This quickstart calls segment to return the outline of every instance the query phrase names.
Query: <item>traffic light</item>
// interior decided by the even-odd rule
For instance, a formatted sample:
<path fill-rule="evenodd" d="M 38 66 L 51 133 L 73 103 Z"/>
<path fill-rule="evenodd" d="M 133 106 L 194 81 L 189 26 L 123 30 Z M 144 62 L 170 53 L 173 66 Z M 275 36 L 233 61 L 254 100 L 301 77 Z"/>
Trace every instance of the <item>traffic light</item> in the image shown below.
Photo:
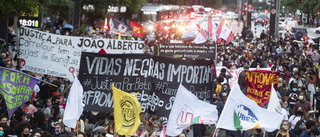
<path fill-rule="evenodd" d="M 302 15 L 302 12 L 300 12 L 300 15 Z"/>
<path fill-rule="evenodd" d="M 283 6 L 283 10 L 285 7 L 286 6 Z"/>
<path fill-rule="evenodd" d="M 236 6 L 239 7 L 239 5 Z"/>
<path fill-rule="evenodd" d="M 280 13 L 280 17 L 282 14 L 283 13 Z"/>

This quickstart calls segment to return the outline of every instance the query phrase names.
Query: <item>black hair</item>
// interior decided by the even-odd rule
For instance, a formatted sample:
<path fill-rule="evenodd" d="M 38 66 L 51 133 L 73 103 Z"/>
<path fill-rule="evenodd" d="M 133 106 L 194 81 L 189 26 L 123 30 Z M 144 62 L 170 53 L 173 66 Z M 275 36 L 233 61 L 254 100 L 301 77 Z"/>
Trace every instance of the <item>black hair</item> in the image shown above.
<path fill-rule="evenodd" d="M 307 120 L 305 126 L 306 124 L 306 128 L 309 129 L 314 126 L 316 122 L 312 120 Z"/>
<path fill-rule="evenodd" d="M 38 111 L 34 113 L 34 116 L 33 121 L 38 127 L 44 125 L 45 120 L 45 116 L 46 117 L 44 113 L 40 111 Z"/>
<path fill-rule="evenodd" d="M 96 116 L 97 120 L 101 119 L 104 120 L 106 119 L 106 113 L 102 112 L 99 112 Z"/>
<path fill-rule="evenodd" d="M 51 101 L 54 102 L 57 100 L 60 100 L 59 96 L 55 95 L 53 96 Z"/>

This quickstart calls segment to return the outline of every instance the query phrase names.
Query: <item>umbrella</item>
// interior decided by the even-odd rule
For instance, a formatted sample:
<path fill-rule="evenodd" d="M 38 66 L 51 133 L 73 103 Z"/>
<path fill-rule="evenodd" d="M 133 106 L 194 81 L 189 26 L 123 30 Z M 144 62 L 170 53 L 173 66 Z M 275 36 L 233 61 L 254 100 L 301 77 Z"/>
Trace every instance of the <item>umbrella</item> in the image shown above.
<path fill-rule="evenodd" d="M 71 26 L 73 25 L 67 24 L 62 28 L 67 29 L 71 29 L 71 31 L 73 27 Z"/>

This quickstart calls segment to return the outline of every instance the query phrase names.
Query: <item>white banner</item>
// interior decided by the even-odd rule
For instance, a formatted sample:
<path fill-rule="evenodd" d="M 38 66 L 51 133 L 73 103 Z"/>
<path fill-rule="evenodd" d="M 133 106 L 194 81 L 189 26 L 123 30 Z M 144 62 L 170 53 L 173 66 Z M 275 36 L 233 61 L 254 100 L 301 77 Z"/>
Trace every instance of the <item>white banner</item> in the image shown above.
<path fill-rule="evenodd" d="M 79 39 L 79 43 L 76 45 L 79 47 L 83 47 L 83 51 L 86 52 L 92 52 L 96 53 L 100 51 L 102 49 L 104 49 L 107 54 L 125 54 L 134 53 L 143 54 L 144 52 L 144 41 L 137 41 L 125 40 L 105 39 L 97 39 L 89 38 L 85 37 L 87 38 L 81 38 Z"/>
<path fill-rule="evenodd" d="M 80 59 L 82 50 L 88 52 L 98 52 L 103 48 L 107 54 L 113 54 L 136 53 L 144 53 L 144 41 L 115 40 L 111 39 L 97 39 L 78 37 L 65 36 L 48 33 L 25 27 L 22 27 L 20 33 L 20 49 L 19 53 L 20 57 L 20 69 L 38 73 L 43 74 L 66 78 L 73 80 L 78 75 L 80 63 Z"/>

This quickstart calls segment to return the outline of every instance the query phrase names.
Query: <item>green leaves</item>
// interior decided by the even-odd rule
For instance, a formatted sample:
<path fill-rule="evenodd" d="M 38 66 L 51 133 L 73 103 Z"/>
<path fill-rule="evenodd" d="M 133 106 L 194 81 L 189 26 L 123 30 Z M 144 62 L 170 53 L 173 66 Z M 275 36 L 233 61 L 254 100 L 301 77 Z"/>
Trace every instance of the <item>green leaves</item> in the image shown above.
<path fill-rule="evenodd" d="M 33 15 L 37 13 L 38 12 L 38 8 L 39 4 L 38 0 L 0 0 L 0 18 L 3 19 L 10 17 L 19 16 L 23 15 L 21 14 L 28 15 Z"/>

